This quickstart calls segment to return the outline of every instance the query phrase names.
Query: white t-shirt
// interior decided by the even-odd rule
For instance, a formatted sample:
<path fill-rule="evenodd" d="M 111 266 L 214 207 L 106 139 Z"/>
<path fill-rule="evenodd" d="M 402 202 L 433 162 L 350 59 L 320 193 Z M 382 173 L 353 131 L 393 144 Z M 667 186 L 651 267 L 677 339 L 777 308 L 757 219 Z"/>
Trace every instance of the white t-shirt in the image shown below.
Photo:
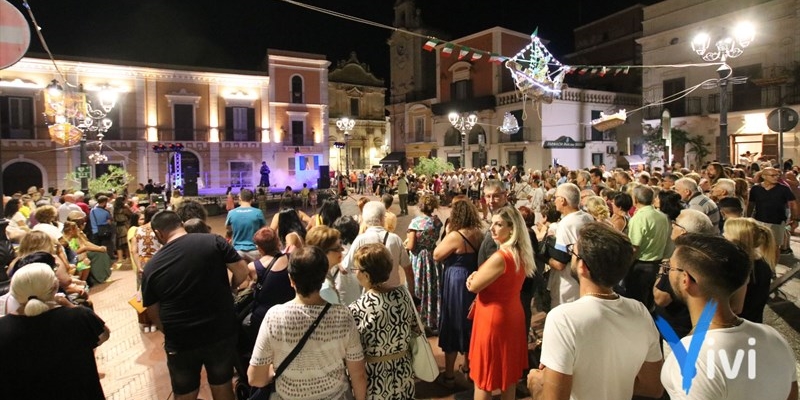
<path fill-rule="evenodd" d="M 770 326 L 744 320 L 740 326 L 730 328 L 710 330 L 707 334 L 700 350 L 696 366 L 696 372 L 688 396 L 683 389 L 681 371 L 674 354 L 668 354 L 661 372 L 661 380 L 671 399 L 713 400 L 786 399 L 789 393 L 791 383 L 797 380 L 794 353 L 780 333 Z M 680 339 L 683 346 L 688 347 L 693 334 Z M 708 358 L 711 350 L 713 358 L 710 372 Z M 736 370 L 737 356 L 741 362 Z M 726 355 L 720 358 L 720 352 L 724 350 Z M 748 376 L 754 374 L 753 380 Z M 713 374 L 710 380 L 708 374 Z"/>
<path fill-rule="evenodd" d="M 571 269 L 568 264 L 563 270 L 552 270 L 548 284 L 548 288 L 551 292 L 551 306 L 555 307 L 559 305 L 577 300 L 579 295 L 579 283 L 571 276 Z M 592 216 L 584 211 L 577 211 L 564 216 L 559 222 L 557 227 L 555 236 L 556 240 L 556 249 L 566 252 L 566 246 L 577 242 L 578 232 L 582 226 L 593 221 Z"/>
<path fill-rule="evenodd" d="M 360 297 L 363 291 L 355 276 L 355 266 L 353 258 L 356 250 L 363 245 L 373 243 L 383 243 L 387 231 L 382 227 L 369 227 L 354 240 L 348 251 L 343 258 L 341 265 L 347 273 L 338 273 L 335 283 L 343 305 L 348 305 Z M 393 268 L 388 280 L 386 282 L 386 287 L 396 287 L 402 284 L 400 277 L 402 272 L 400 268 L 411 265 L 407 250 L 404 248 L 402 240 L 397 234 L 390 232 L 386 238 L 386 246 L 392 256 L 393 262 Z"/>
<path fill-rule="evenodd" d="M 659 335 L 651 317 L 641 302 L 623 297 L 613 300 L 606 300 L 591 296 L 584 296 L 578 300 L 552 309 L 547 315 L 542 342 L 541 362 L 550 369 L 573 377 L 571 399 L 611 400 L 630 399 L 633 394 L 634 381 L 644 362 L 658 362 L 661 358 Z"/>

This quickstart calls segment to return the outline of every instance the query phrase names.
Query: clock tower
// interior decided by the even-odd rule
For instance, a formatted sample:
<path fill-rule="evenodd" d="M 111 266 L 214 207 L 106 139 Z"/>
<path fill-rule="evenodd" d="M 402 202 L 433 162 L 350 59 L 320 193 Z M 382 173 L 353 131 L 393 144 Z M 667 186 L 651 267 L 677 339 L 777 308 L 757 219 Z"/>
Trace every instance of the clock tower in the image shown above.
<path fill-rule="evenodd" d="M 422 37 L 409 35 L 395 30 L 388 41 L 390 48 L 390 92 L 391 103 L 402 102 L 407 94 L 413 93 L 415 98 L 420 99 L 435 97 L 435 53 L 423 49 L 426 39 Z M 421 15 L 420 10 L 416 8 L 414 0 L 396 0 L 394 7 L 395 16 L 393 26 L 400 29 L 426 35 L 434 35 L 421 27 Z"/>

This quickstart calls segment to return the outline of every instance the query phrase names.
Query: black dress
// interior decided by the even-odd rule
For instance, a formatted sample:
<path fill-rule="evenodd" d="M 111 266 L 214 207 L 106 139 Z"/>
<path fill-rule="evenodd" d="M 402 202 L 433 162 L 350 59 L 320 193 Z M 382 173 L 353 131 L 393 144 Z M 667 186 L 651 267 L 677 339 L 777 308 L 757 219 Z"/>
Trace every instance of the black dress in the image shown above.
<path fill-rule="evenodd" d="M 478 265 L 477 260 L 478 252 L 462 233 L 458 232 L 462 236 L 464 249 L 472 248 L 474 252 L 459 254 L 453 253 L 442 261 L 444 268 L 440 297 L 441 301 L 441 306 L 439 318 L 439 346 L 443 352 L 457 352 L 466 353 L 469 349 L 472 326 L 472 321 L 467 318 L 469 308 L 477 295 L 466 290 L 466 280 L 471 273 L 477 270 Z"/>

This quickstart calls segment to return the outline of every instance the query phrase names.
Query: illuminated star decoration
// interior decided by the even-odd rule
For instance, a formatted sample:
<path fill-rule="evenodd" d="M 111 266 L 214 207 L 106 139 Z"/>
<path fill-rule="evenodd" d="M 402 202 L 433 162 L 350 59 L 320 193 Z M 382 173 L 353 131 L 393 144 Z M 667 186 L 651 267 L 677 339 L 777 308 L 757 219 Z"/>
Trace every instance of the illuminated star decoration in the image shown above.
<path fill-rule="evenodd" d="M 554 96 L 560 94 L 563 83 L 564 77 L 568 69 L 561 64 L 547 49 L 537 36 L 538 27 L 531 36 L 531 43 L 524 48 L 505 63 L 506 67 L 510 72 L 518 89 L 523 95 L 531 98 L 535 101 L 542 100 L 546 102 L 552 102 Z"/>

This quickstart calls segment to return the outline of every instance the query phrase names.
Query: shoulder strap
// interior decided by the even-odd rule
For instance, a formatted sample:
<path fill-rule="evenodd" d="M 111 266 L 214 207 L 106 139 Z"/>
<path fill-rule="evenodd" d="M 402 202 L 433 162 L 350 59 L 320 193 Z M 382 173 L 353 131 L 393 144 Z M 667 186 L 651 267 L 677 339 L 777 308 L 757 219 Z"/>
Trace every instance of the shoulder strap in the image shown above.
<path fill-rule="evenodd" d="M 316 319 L 311 325 L 297 344 L 276 370 L 273 379 L 273 383 L 278 378 L 302 349 L 307 341 L 331 306 L 331 303 L 327 303 Z"/>
<path fill-rule="evenodd" d="M 258 298 L 258 295 L 262 288 L 264 283 L 272 268 L 276 262 L 279 258 L 285 255 L 285 254 L 278 252 L 272 259 L 269 264 L 265 267 L 266 270 L 262 278 L 256 286 L 255 293 L 254 292 L 255 298 Z M 255 263 L 261 264 L 260 260 L 256 260 Z"/>
<path fill-rule="evenodd" d="M 386 231 L 383 241 L 384 246 L 386 245 L 388 238 L 389 233 L 390 232 Z"/>
<path fill-rule="evenodd" d="M 474 251 L 476 253 L 480 252 L 479 251 L 466 237 L 466 236 L 459 231 L 456 231 L 463 239 Z"/>

